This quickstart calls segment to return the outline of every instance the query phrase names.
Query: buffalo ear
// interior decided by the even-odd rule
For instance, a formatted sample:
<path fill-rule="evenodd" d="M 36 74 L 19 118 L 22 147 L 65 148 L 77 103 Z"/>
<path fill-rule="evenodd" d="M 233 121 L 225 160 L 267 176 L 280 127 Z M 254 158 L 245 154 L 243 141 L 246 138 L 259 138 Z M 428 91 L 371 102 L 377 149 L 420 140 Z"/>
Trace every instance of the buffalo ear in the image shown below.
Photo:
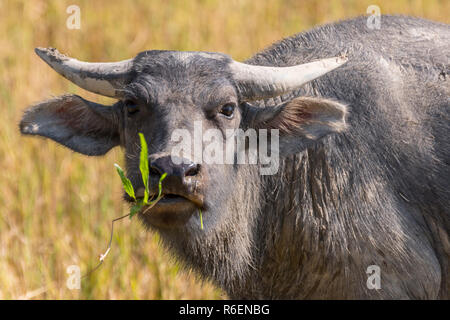
<path fill-rule="evenodd" d="M 86 100 L 76 95 L 66 95 L 45 101 L 31 107 L 26 110 L 20 123 L 20 129 L 23 134 L 44 136 L 51 139 L 77 152 L 88 155 L 103 155 L 112 148 L 120 144 L 119 120 L 120 118 L 116 108 L 95 103 Z"/>
<path fill-rule="evenodd" d="M 320 139 L 329 134 L 343 132 L 346 128 L 346 121 L 347 107 L 341 103 L 326 99 L 310 97 L 299 97 L 274 107 L 259 108 L 251 107 L 253 111 L 247 113 L 252 114 L 252 123 L 248 126 L 258 129 L 278 129 L 280 138 L 280 153 L 295 153 L 300 151 L 309 143 Z"/>

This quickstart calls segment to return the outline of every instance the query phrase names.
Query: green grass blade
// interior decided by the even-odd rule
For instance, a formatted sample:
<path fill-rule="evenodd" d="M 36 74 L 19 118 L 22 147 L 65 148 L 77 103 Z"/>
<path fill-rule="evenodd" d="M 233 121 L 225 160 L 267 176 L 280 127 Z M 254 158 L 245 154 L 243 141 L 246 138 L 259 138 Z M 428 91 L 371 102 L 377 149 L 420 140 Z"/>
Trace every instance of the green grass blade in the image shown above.
<path fill-rule="evenodd" d="M 144 135 L 141 133 L 139 133 L 140 142 L 141 146 L 140 157 L 140 164 L 139 166 L 143 181 L 145 189 L 144 196 L 144 201 L 143 199 L 144 204 L 148 204 L 149 192 L 149 184 L 148 186 L 149 174 L 148 153 L 148 149 L 146 141 Z"/>
<path fill-rule="evenodd" d="M 137 213 L 141 210 L 142 206 L 142 204 L 140 203 L 136 203 L 130 210 L 130 216 L 129 214 L 130 219 Z"/>
<path fill-rule="evenodd" d="M 167 174 L 168 173 L 163 173 L 160 178 L 159 180 L 158 187 L 158 199 L 161 196 L 162 192 L 162 181 L 166 178 Z"/>
<path fill-rule="evenodd" d="M 124 172 L 121 167 L 117 164 L 114 164 L 119 175 L 122 181 L 123 186 L 127 194 L 136 201 L 136 199 L 133 187 L 130 180 L 125 176 Z"/>
<path fill-rule="evenodd" d="M 156 202 L 160 200 L 162 192 L 162 181 L 166 178 L 167 174 L 168 173 L 163 173 L 160 178 L 159 181 L 158 185 L 158 189 L 159 189 L 157 197 L 147 203 L 149 205 L 151 205 Z"/>
<path fill-rule="evenodd" d="M 203 231 L 203 225 L 202 212 L 200 208 L 199 210 L 199 214 L 200 220 L 201 228 Z"/>

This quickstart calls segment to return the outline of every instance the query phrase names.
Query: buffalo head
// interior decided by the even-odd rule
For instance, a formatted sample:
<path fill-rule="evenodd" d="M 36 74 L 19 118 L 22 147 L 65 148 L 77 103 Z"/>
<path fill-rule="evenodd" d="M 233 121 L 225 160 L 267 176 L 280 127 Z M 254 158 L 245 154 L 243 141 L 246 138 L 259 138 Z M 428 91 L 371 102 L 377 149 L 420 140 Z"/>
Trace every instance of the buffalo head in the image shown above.
<path fill-rule="evenodd" d="M 75 95 L 65 95 L 37 104 L 26 111 L 20 124 L 21 133 L 47 137 L 77 152 L 88 155 L 102 155 L 112 148 L 119 145 L 125 150 L 127 174 L 139 196 L 142 196 L 143 185 L 139 169 L 139 132 L 143 132 L 149 146 L 151 192 L 156 193 L 159 176 L 165 172 L 167 177 L 163 184 L 163 199 L 154 207 L 140 215 L 146 225 L 157 228 L 161 231 L 176 230 L 188 233 L 198 229 L 198 216 L 193 214 L 202 208 L 206 225 L 213 229 L 221 219 L 226 219 L 227 208 L 238 206 L 248 200 L 235 195 L 243 188 L 253 188 L 257 183 L 250 168 L 259 165 L 236 166 L 236 149 L 230 158 L 232 163 L 205 163 L 195 153 L 206 151 L 207 146 L 195 147 L 195 139 L 183 143 L 192 151 L 176 156 L 172 155 L 174 148 L 179 148 L 181 141 L 187 134 L 194 137 L 199 126 L 203 133 L 212 128 L 220 134 L 214 139 L 225 140 L 239 129 L 277 129 L 279 133 L 279 151 L 281 156 L 299 152 L 308 142 L 312 142 L 330 133 L 341 131 L 345 126 L 346 107 L 334 101 L 310 97 L 298 97 L 273 107 L 261 107 L 251 102 L 266 99 L 294 91 L 306 83 L 340 66 L 347 60 L 343 57 L 330 58 L 304 64 L 284 67 L 258 66 L 237 62 L 224 54 L 199 52 L 153 51 L 142 52 L 133 59 L 112 63 L 86 63 L 60 54 L 56 49 L 39 49 L 36 53 L 56 71 L 82 88 L 98 94 L 119 99 L 113 106 L 106 106 L 91 102 Z"/>

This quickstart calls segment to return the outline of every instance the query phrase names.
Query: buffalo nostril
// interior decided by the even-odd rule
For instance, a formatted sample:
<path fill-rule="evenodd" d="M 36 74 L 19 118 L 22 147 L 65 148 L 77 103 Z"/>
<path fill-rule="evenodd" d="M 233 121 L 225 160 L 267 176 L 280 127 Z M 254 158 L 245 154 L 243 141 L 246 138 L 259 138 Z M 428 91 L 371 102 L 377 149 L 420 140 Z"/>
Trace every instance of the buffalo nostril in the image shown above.
<path fill-rule="evenodd" d="M 149 169 L 149 171 L 150 175 L 154 175 L 159 176 L 163 174 L 160 169 L 154 166 L 150 166 Z"/>
<path fill-rule="evenodd" d="M 199 173 L 200 169 L 200 165 L 198 164 L 191 164 L 187 169 L 185 172 L 185 176 L 195 176 Z"/>
<path fill-rule="evenodd" d="M 169 176 L 176 177 L 183 179 L 184 177 L 191 176 L 196 176 L 199 172 L 201 166 L 190 161 L 185 159 L 177 158 L 173 161 L 171 156 L 165 156 L 156 159 L 150 163 L 149 170 L 150 175 L 155 176 L 160 176 L 165 173 Z"/>

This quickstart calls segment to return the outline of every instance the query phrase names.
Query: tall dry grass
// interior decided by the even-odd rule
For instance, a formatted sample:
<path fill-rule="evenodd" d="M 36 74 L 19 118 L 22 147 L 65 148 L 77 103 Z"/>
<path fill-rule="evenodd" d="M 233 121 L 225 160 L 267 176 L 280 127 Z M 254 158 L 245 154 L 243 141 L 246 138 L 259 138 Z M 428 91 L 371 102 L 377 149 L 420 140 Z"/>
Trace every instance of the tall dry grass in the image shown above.
<path fill-rule="evenodd" d="M 33 48 L 39 46 L 53 46 L 80 59 L 94 61 L 112 61 L 128 58 L 145 49 L 202 50 L 228 53 L 236 59 L 244 59 L 272 42 L 318 24 L 364 14 L 369 4 L 378 4 L 383 13 L 400 13 L 420 16 L 449 23 L 450 1 L 442 0 L 314 1 L 251 1 L 243 0 L 221 1 L 210 0 L 194 1 L 177 0 L 165 1 L 50 1 L 0 0 L 0 276 L 0 299 L 29 298 L 56 299 L 198 299 L 223 297 L 222 293 L 207 283 L 201 285 L 194 276 L 178 272 L 178 265 L 158 247 L 157 235 L 146 233 L 136 220 L 123 220 L 116 225 L 112 251 L 101 268 L 88 279 L 83 281 L 81 290 L 69 290 L 66 286 L 66 268 L 70 265 L 79 265 L 83 272 L 95 265 L 99 253 L 103 252 L 107 244 L 111 219 L 124 214 L 127 209 L 121 200 L 121 184 L 114 171 L 113 162 L 122 162 L 122 151 L 114 150 L 103 158 L 91 158 L 74 153 L 47 140 L 27 138 L 19 134 L 18 123 L 25 106 L 68 91 L 102 103 L 111 100 L 87 93 L 57 75 L 34 54 Z M 66 29 L 66 7 L 76 3 L 81 9 L 81 30 Z"/>

